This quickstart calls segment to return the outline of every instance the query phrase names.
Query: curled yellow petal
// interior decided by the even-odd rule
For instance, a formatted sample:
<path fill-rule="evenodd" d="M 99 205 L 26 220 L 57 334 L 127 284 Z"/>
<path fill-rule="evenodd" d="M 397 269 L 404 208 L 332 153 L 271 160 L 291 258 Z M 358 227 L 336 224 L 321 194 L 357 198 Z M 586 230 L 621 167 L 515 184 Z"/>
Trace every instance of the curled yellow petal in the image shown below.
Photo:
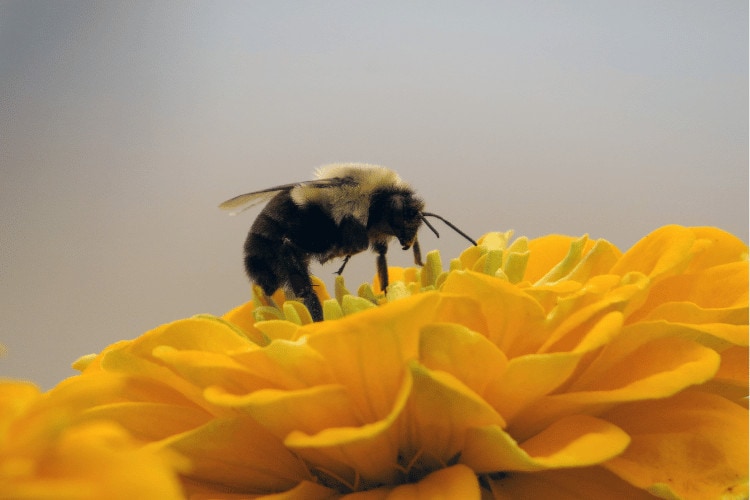
<path fill-rule="evenodd" d="M 553 468 L 580 467 L 602 463 L 622 453 L 629 444 L 630 439 L 626 433 L 618 427 L 606 421 L 585 415 L 572 415 L 557 421 L 520 445 L 508 433 L 496 426 L 491 426 L 469 430 L 467 437 L 467 442 L 460 459 L 463 463 L 480 472 L 525 471 L 534 471 Z"/>
<path fill-rule="evenodd" d="M 419 467 L 423 468 L 432 461 L 436 463 L 446 463 L 463 450 L 466 435 L 470 429 L 492 425 L 504 427 L 505 422 L 501 415 L 480 397 L 448 373 L 429 370 L 415 363 L 410 366 L 414 382 L 413 392 L 410 398 L 406 423 L 408 440 L 411 445 L 404 448 L 418 454 Z M 442 415 L 437 420 L 434 415 Z M 433 438 L 441 435 L 440 439 Z"/>
<path fill-rule="evenodd" d="M 192 467 L 190 476 L 195 482 L 219 483 L 239 491 L 269 492 L 283 491 L 291 488 L 300 481 L 310 479 L 309 473 L 300 460 L 284 447 L 282 443 L 249 417 L 236 416 L 215 419 L 198 428 L 154 443 L 158 447 L 174 450 L 183 455 L 190 457 Z"/>
<path fill-rule="evenodd" d="M 443 286 L 443 292 L 457 294 L 475 299 L 480 306 L 482 315 L 487 325 L 485 330 L 474 329 L 478 331 L 486 331 L 489 339 L 511 358 L 521 354 L 535 352 L 546 338 L 545 313 L 539 303 L 521 290 L 506 281 L 474 272 L 455 272 L 450 274 Z"/>
<path fill-rule="evenodd" d="M 250 415 L 272 433 L 282 440 L 294 431 L 312 435 L 329 428 L 355 426 L 363 424 L 352 411 L 353 406 L 345 388 L 339 385 L 320 385 L 314 387 L 289 391 L 269 389 L 259 390 L 247 395 L 236 395 L 227 393 L 217 388 L 208 388 L 205 397 L 216 404 L 240 409 Z"/>
<path fill-rule="evenodd" d="M 485 395 L 486 389 L 495 390 L 495 386 L 506 369 L 508 361 L 504 353 L 493 344 L 484 336 L 461 325 L 444 323 L 425 326 L 421 331 L 420 340 L 420 362 L 432 370 L 439 370 L 450 373 L 480 395 Z M 477 370 L 473 368 L 478 364 L 488 368 L 485 370 Z"/>
<path fill-rule="evenodd" d="M 650 342 L 634 339 L 635 349 L 628 342 L 614 343 L 602 352 L 599 357 L 575 382 L 571 383 L 563 393 L 545 396 L 522 410 L 511 422 L 510 429 L 516 436 L 523 437 L 534 435 L 540 429 L 564 415 L 599 412 L 610 405 L 634 401 L 668 397 L 690 386 L 708 381 L 718 370 L 720 357 L 716 352 L 697 343 L 679 338 L 663 338 Z"/>

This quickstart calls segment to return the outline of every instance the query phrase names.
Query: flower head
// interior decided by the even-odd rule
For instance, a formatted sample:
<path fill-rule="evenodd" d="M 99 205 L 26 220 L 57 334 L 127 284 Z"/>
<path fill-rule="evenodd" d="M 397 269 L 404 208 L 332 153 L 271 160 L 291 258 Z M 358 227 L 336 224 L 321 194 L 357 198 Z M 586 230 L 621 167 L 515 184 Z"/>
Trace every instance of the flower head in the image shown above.
<path fill-rule="evenodd" d="M 191 469 L 183 474 L 184 487 L 195 497 L 230 498 L 286 492 L 287 498 L 386 497 L 432 498 L 437 491 L 450 498 L 525 497 L 689 498 L 740 497 L 747 494 L 747 387 L 748 293 L 747 246 L 720 229 L 668 226 L 652 233 L 624 254 L 607 241 L 561 236 L 511 240 L 510 233 L 488 233 L 443 271 L 439 256 L 431 252 L 423 269 L 390 269 L 391 285 L 385 295 L 376 283 L 350 295 L 340 281 L 332 299 L 318 285 L 327 321 L 313 324 L 303 306 L 278 295 L 270 302 L 261 297 L 221 317 L 199 316 L 165 325 L 76 363 L 83 373 L 58 387 L 88 391 L 95 402 L 82 411 L 82 418 L 112 420 L 154 450 L 171 450 L 191 460 Z M 112 379 L 118 384 L 99 387 L 94 381 Z"/>

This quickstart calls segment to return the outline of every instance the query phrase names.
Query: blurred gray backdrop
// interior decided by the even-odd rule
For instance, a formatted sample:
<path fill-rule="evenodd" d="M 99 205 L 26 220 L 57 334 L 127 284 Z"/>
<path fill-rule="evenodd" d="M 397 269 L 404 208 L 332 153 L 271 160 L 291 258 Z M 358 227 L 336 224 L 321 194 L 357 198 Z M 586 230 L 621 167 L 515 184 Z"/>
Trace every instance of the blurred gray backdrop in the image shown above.
<path fill-rule="evenodd" d="M 240 248 L 258 209 L 230 218 L 216 204 L 239 193 L 310 178 L 314 167 L 331 162 L 360 161 L 390 166 L 416 187 L 432 211 L 442 214 L 473 235 L 507 228 L 532 238 L 554 232 L 605 238 L 625 249 L 662 224 L 715 225 L 748 239 L 748 4 L 745 0 L 507 1 L 327 1 L 112 2 L 0 0 L 0 340 L 8 349 L 0 361 L 0 375 L 30 379 L 47 388 L 74 372 L 68 367 L 74 359 L 172 320 L 204 312 L 220 314 L 250 298 Z M 440 248 L 446 262 L 466 246 L 464 240 L 436 221 L 441 239 L 423 230 L 422 249 Z M 352 259 L 345 274 L 351 288 L 374 275 L 374 256 L 364 253 Z M 411 265 L 411 255 L 394 245 L 389 256 L 392 265 Z M 338 262 L 314 269 L 330 285 Z"/>

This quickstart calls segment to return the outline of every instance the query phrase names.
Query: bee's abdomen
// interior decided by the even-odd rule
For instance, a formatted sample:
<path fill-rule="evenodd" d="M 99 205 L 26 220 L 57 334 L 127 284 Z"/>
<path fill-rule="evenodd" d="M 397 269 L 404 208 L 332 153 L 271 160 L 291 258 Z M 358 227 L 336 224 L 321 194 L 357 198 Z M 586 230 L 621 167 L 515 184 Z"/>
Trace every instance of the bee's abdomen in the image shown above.
<path fill-rule="evenodd" d="M 294 270 L 292 274 L 300 272 L 299 267 L 306 267 L 311 257 L 318 258 L 329 253 L 338 246 L 339 238 L 338 229 L 334 221 L 320 206 L 312 204 L 301 207 L 293 202 L 288 191 L 284 191 L 275 196 L 260 213 L 251 227 L 245 243 L 245 268 L 250 278 L 264 289 L 268 295 L 280 287 L 289 285 L 290 271 L 289 253 L 293 252 Z"/>

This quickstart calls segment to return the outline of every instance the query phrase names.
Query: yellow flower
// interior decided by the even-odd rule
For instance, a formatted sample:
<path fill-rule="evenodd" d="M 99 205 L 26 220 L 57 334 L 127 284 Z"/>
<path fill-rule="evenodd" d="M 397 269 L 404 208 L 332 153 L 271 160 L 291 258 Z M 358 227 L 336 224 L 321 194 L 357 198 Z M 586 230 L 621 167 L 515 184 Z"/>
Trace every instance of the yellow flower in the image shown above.
<path fill-rule="evenodd" d="M 91 404 L 89 393 L 92 388 L 104 389 L 109 382 L 103 379 L 89 382 L 83 392 L 61 388 L 50 394 L 41 394 L 36 386 L 26 382 L 0 381 L 0 499 L 93 499 L 108 498 L 119 499 L 148 498 L 173 499 L 183 498 L 177 472 L 185 469 L 183 460 L 172 453 L 150 449 L 137 442 L 121 427 L 112 422 L 104 420 L 82 420 L 77 417 L 83 408 Z"/>
<path fill-rule="evenodd" d="M 76 363 L 82 373 L 54 389 L 88 393 L 91 404 L 77 417 L 82 421 L 104 419 L 118 423 L 152 450 L 167 449 L 189 458 L 192 468 L 182 476 L 186 491 L 195 498 L 250 498 L 278 494 L 275 498 L 588 498 L 747 498 L 748 273 L 746 245 L 720 229 L 667 226 L 649 235 L 624 254 L 607 241 L 559 236 L 511 241 L 510 233 L 490 233 L 443 269 L 438 255 L 432 252 L 424 269 L 391 270 L 392 285 L 384 297 L 378 285 L 361 287 L 355 297 L 339 281 L 333 299 L 318 286 L 327 321 L 312 323 L 304 307 L 279 295 L 239 307 L 222 318 L 202 316 L 170 323 Z"/>

